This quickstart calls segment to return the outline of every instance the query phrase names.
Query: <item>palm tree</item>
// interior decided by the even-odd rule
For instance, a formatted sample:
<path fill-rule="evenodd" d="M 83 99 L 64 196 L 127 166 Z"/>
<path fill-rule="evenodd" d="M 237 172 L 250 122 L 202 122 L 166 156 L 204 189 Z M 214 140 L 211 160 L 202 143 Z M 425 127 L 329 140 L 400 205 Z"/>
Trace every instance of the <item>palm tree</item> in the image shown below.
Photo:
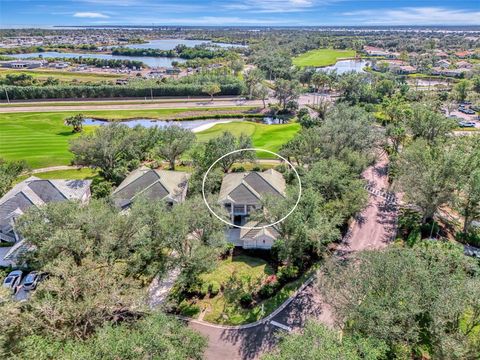
<path fill-rule="evenodd" d="M 75 133 L 83 131 L 82 130 L 83 122 L 84 122 L 84 118 L 83 114 L 78 114 L 68 117 L 64 120 L 64 124 L 68 126 L 72 126 L 73 130 L 71 131 Z"/>

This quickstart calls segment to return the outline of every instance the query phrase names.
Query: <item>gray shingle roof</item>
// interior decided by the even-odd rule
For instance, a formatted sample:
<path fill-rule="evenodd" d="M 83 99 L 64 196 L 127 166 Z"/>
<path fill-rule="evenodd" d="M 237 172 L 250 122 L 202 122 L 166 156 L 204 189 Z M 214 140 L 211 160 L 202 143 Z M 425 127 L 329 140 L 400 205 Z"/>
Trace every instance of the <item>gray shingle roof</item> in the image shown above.
<path fill-rule="evenodd" d="M 35 193 L 44 203 L 55 202 L 63 201 L 67 199 L 60 191 L 58 188 L 56 188 L 52 182 L 48 180 L 39 180 L 32 182 L 29 186 Z"/>
<path fill-rule="evenodd" d="M 126 178 L 112 194 L 112 198 L 116 206 L 123 208 L 129 207 L 136 197 L 140 196 L 144 196 L 149 199 L 154 200 L 160 200 L 164 199 L 173 202 L 179 202 L 184 201 L 186 194 L 188 183 L 189 174 L 183 172 L 152 169 L 146 167 L 142 167 L 129 174 Z"/>
<path fill-rule="evenodd" d="M 32 176 L 16 185 L 0 199 L 0 231 L 7 235 L 11 233 L 11 225 L 15 217 L 19 216 L 25 212 L 30 206 L 41 206 L 47 203 L 69 200 L 82 200 L 89 196 L 90 180 L 45 180 Z"/>
<path fill-rule="evenodd" d="M 271 169 L 263 172 L 253 172 L 231 173 L 224 176 L 221 187 L 219 197 L 219 202 L 224 203 L 231 202 L 239 204 L 260 204 L 263 195 L 271 194 L 274 195 L 285 196 L 286 185 L 282 174 L 275 170 Z"/>
<path fill-rule="evenodd" d="M 247 229 L 253 227 L 259 227 L 266 226 L 267 223 L 260 221 L 249 221 L 241 228 L 240 233 L 240 239 L 245 240 L 252 240 L 259 237 L 263 235 L 268 236 L 276 240 L 280 235 L 275 227 L 276 226 L 268 226 L 261 229 Z"/>

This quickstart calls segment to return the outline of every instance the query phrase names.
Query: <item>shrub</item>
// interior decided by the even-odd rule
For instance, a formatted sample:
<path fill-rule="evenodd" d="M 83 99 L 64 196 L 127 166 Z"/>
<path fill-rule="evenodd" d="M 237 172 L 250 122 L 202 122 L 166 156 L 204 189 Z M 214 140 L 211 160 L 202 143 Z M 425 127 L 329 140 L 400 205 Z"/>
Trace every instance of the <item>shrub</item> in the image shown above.
<path fill-rule="evenodd" d="M 194 304 L 190 304 L 187 300 L 183 300 L 178 306 L 178 310 L 181 315 L 186 316 L 192 317 L 199 313 L 200 313 L 200 308 L 198 305 Z"/>
<path fill-rule="evenodd" d="M 251 294 L 247 293 L 244 293 L 240 298 L 240 304 L 242 307 L 247 308 L 251 307 L 253 302 L 253 298 Z"/>
<path fill-rule="evenodd" d="M 208 290 L 210 297 L 214 297 L 215 296 L 219 293 L 220 289 L 220 284 L 216 281 L 212 281 L 209 283 Z"/>
<path fill-rule="evenodd" d="M 91 192 L 93 197 L 97 199 L 104 198 L 105 198 L 109 196 L 113 188 L 112 183 L 103 179 L 99 177 L 95 177 L 92 182 L 91 187 Z"/>
<path fill-rule="evenodd" d="M 276 286 L 275 286 L 271 284 L 265 284 L 260 288 L 258 292 L 258 296 L 263 299 L 269 298 L 269 297 L 273 296 L 276 290 Z"/>
<path fill-rule="evenodd" d="M 293 265 L 287 265 L 289 266 L 284 266 L 280 268 L 277 272 L 277 276 L 278 282 L 283 284 L 288 282 L 297 278 L 299 274 L 299 268 Z"/>

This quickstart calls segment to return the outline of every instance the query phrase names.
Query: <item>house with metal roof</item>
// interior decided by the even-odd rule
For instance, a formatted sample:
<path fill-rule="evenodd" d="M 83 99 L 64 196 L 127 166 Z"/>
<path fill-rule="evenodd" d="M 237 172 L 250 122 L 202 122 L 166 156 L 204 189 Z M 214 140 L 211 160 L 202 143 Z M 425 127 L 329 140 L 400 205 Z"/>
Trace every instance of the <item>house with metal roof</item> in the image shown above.
<path fill-rule="evenodd" d="M 282 174 L 275 170 L 271 169 L 263 172 L 257 171 L 233 173 L 226 174 L 222 181 L 218 202 L 225 207 L 226 210 L 230 215 L 232 223 L 237 226 L 241 226 L 245 225 L 251 212 L 262 208 L 262 202 L 266 196 L 274 196 L 285 197 L 286 184 Z"/>
<path fill-rule="evenodd" d="M 184 201 L 187 193 L 189 174 L 184 172 L 164 170 L 152 169 L 146 167 L 142 167 L 130 173 L 112 194 L 111 198 L 116 206 L 123 210 L 129 208 L 136 198 L 144 197 L 150 200 L 162 200 L 171 205 Z"/>
<path fill-rule="evenodd" d="M 66 201 L 78 201 L 83 203 L 88 201 L 90 197 L 90 180 L 47 180 L 32 176 L 27 179 L 17 184 L 0 199 L 0 242 L 8 242 L 15 246 L 8 248 L 1 248 L 0 264 L 13 264 L 18 253 L 24 250 L 23 242 L 21 236 L 14 230 L 15 220 L 33 206 L 40 207 L 48 203 Z"/>

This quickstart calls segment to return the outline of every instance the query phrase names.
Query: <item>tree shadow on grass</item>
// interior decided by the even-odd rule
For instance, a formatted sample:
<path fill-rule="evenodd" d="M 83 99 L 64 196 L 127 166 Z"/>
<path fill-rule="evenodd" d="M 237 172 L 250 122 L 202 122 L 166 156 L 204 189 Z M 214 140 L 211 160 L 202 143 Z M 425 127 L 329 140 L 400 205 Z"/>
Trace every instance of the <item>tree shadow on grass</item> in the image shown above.
<path fill-rule="evenodd" d="M 71 131 L 64 131 L 62 132 L 56 133 L 56 135 L 65 136 L 72 136 L 76 134 Z"/>

